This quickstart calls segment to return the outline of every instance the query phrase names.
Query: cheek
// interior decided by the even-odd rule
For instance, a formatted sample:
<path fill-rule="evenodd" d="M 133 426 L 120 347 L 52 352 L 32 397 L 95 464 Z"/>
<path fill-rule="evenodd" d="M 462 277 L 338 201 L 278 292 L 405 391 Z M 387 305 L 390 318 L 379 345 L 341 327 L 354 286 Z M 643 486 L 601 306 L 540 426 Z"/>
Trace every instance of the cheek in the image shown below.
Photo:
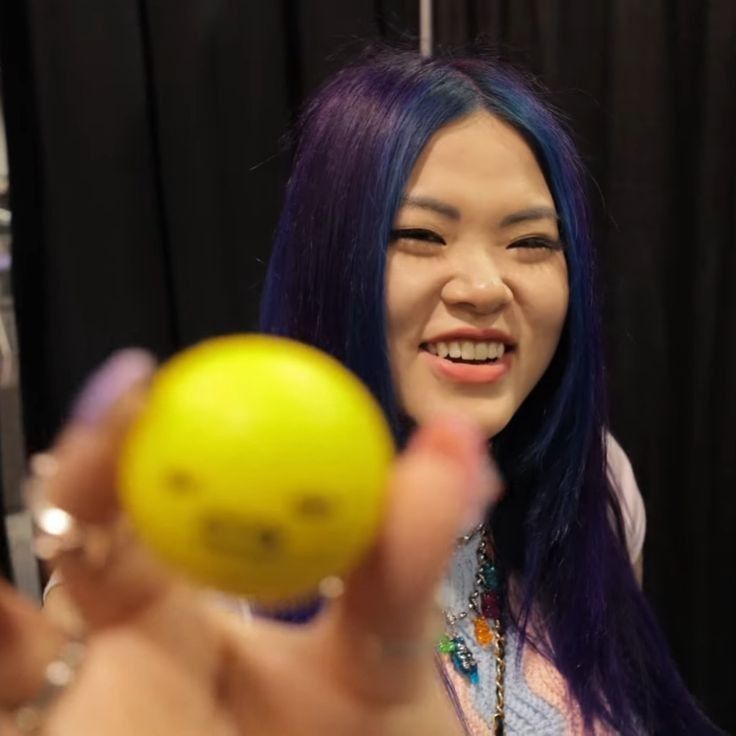
<path fill-rule="evenodd" d="M 393 383 L 401 396 L 404 392 L 403 385 L 409 380 L 408 375 L 412 370 L 419 353 L 419 345 L 425 336 L 426 326 L 439 303 L 438 291 L 436 287 L 437 275 L 426 263 L 411 261 L 402 253 L 388 253 L 385 287 L 387 320 L 387 338 Z"/>
<path fill-rule="evenodd" d="M 390 349 L 393 357 L 394 350 L 407 350 L 409 346 L 417 346 L 423 336 L 423 330 L 438 300 L 433 297 L 436 291 L 433 285 L 436 279 L 429 269 L 423 263 L 415 264 L 409 263 L 403 253 L 390 253 L 387 261 L 386 282 L 387 329 Z"/>
<path fill-rule="evenodd" d="M 523 310 L 526 316 L 527 325 L 538 359 L 544 363 L 542 370 L 551 361 L 559 341 L 569 307 L 569 290 L 566 266 L 563 262 L 552 269 L 535 283 L 529 284 L 523 295 Z"/>
<path fill-rule="evenodd" d="M 385 288 L 387 331 L 390 342 L 396 334 L 402 331 L 408 311 L 407 304 L 409 298 L 405 286 L 402 282 L 401 275 L 393 265 L 396 259 L 389 256 L 386 273 Z"/>
<path fill-rule="evenodd" d="M 398 386 L 401 370 L 400 346 L 402 342 L 402 337 L 407 331 L 409 327 L 409 316 L 411 312 L 411 284 L 404 283 L 408 281 L 397 267 L 396 254 L 389 253 L 387 262 L 385 286 L 386 312 L 387 323 L 386 327 L 390 366 L 394 385 Z"/>

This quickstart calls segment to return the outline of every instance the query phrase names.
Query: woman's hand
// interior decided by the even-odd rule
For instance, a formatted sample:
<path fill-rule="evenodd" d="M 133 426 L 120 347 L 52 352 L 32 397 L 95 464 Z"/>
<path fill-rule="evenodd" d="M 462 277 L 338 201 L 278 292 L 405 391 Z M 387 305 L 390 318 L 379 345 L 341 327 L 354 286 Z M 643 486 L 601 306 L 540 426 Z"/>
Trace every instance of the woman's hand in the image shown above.
<path fill-rule="evenodd" d="M 76 680 L 48 711 L 43 736 L 159 736 L 170 733 L 179 736 L 289 736 L 293 735 L 448 736 L 462 732 L 437 673 L 433 643 L 442 626 L 433 596 L 460 529 L 470 524 L 499 494 L 499 486 L 487 469 L 484 440 L 467 426 L 450 420 L 424 427 L 396 463 L 390 481 L 389 506 L 380 536 L 367 558 L 346 582 L 345 592 L 308 625 L 293 626 L 260 619 L 245 623 L 207 603 L 202 595 L 161 567 L 135 539 L 119 512 L 115 484 L 117 455 L 124 433 L 145 400 L 145 389 L 139 382 L 92 421 L 75 422 L 65 429 L 52 453 L 59 466 L 47 483 L 48 498 L 90 528 L 87 548 L 61 554 L 57 561 L 67 593 L 83 616 L 88 633 L 88 649 Z M 4 584 L 0 589 L 0 707 L 0 733 L 17 734 L 10 712 L 39 692 L 45 664 L 57 654 L 64 638 L 43 615 Z"/>

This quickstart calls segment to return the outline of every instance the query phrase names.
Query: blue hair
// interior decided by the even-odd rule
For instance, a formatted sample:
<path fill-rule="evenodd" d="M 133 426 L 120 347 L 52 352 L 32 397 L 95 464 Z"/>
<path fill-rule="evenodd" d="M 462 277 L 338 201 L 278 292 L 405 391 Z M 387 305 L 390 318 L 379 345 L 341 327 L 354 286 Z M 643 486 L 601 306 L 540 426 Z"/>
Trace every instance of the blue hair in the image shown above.
<path fill-rule="evenodd" d="M 559 119 L 537 89 L 518 72 L 491 61 L 470 58 L 422 59 L 412 52 L 382 52 L 336 74 L 305 108 L 297 131 L 298 143 L 262 300 L 262 330 L 311 343 L 337 357 L 366 383 L 383 407 L 400 446 L 412 425 L 396 403 L 387 351 L 384 276 L 387 248 L 396 212 L 413 167 L 432 136 L 445 125 L 483 109 L 516 128 L 535 153 L 559 212 L 569 276 L 570 302 L 560 343 L 549 369 L 505 429 L 494 440 L 494 454 L 510 489 L 492 517 L 498 560 L 521 581 L 521 606 L 511 622 L 528 642 L 552 660 L 567 681 L 588 728 L 598 719 L 624 733 L 718 733 L 699 711 L 680 678 L 659 629 L 636 582 L 626 550 L 620 507 L 606 474 L 606 422 L 603 361 L 583 169 L 574 146 Z M 534 631 L 532 612 L 545 622 L 544 632 Z"/>

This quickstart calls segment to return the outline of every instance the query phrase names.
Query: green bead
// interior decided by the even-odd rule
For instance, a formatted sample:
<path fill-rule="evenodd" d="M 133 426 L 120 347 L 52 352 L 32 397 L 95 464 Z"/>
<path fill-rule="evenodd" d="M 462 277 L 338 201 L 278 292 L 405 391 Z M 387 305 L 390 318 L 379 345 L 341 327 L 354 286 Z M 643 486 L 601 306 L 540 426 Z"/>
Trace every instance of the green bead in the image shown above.
<path fill-rule="evenodd" d="M 487 564 L 482 567 L 481 573 L 486 586 L 493 589 L 498 588 L 498 574 L 495 566 L 491 564 Z"/>
<path fill-rule="evenodd" d="M 446 635 L 443 635 L 440 640 L 437 647 L 439 653 L 446 654 L 451 654 L 455 652 L 456 648 L 455 642 Z"/>

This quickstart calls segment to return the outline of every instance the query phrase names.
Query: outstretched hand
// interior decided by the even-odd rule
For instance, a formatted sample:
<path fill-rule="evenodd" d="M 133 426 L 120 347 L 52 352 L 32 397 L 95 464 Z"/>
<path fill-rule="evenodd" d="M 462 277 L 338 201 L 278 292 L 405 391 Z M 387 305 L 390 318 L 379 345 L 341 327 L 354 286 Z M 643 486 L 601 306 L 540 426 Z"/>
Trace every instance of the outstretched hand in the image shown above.
<path fill-rule="evenodd" d="M 479 520 L 501 490 L 487 466 L 485 443 L 475 430 L 457 421 L 438 421 L 422 428 L 395 464 L 390 481 L 388 510 L 378 539 L 361 566 L 349 576 L 343 596 L 329 603 L 313 622 L 298 627 L 258 618 L 246 623 L 211 605 L 202 594 L 162 567 L 135 538 L 120 513 L 115 483 L 117 458 L 123 436 L 147 398 L 141 385 L 125 393 L 94 425 L 74 423 L 64 430 L 52 452 L 59 468 L 46 487 L 50 500 L 93 528 L 95 548 L 63 553 L 57 562 L 68 593 L 86 622 L 88 650 L 76 680 L 47 712 L 43 736 L 158 736 L 162 734 L 228 736 L 357 735 L 386 736 L 413 734 L 448 736 L 462 732 L 437 672 L 433 644 L 442 624 L 433 599 L 459 531 Z M 34 697 L 42 684 L 44 667 L 60 648 L 64 638 L 34 606 L 5 585 L 0 586 L 0 681 L 1 733 L 18 734 L 11 713 L 20 704 Z"/>

